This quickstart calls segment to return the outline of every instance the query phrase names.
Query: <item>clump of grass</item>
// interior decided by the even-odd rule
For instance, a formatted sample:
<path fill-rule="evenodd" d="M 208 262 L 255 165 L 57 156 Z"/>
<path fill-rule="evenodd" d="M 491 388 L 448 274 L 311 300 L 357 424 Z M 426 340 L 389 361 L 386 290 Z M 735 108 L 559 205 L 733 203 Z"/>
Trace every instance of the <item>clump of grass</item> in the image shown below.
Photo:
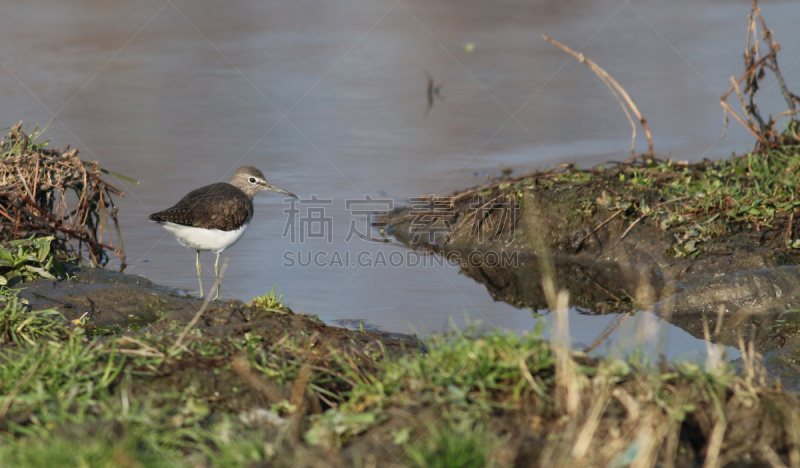
<path fill-rule="evenodd" d="M 535 333 L 526 335 L 467 332 L 429 338 L 427 354 L 384 355 L 379 362 L 340 348 L 318 345 L 318 338 L 298 335 L 275 342 L 252 333 L 214 338 L 191 334 L 177 353 L 169 354 L 171 330 L 162 335 L 142 331 L 133 336 L 92 341 L 74 332 L 60 337 L 39 335 L 33 343 L 23 339 L 14 347 L 0 349 L 0 429 L 9 437 L 0 436 L 0 456 L 24 466 L 53 461 L 102 464 L 109 460 L 160 464 L 160 457 L 181 466 L 223 466 L 291 459 L 312 444 L 327 447 L 332 458 L 392 418 L 398 408 L 411 415 L 431 410 L 431 430 L 407 418 L 391 444 L 403 462 L 419 467 L 499 465 L 497 452 L 502 449 L 524 467 L 535 461 L 514 451 L 532 439 L 538 448 L 535 460 L 544 466 L 609 466 L 620 461 L 651 467 L 657 461 L 674 465 L 682 449 L 695 456 L 730 460 L 749 454 L 757 458 L 764 443 L 781 456 L 800 443 L 792 438 L 791 425 L 800 415 L 789 399 L 747 376 L 739 377 L 724 366 L 710 372 L 691 362 L 654 371 L 622 360 L 597 361 L 569 351 L 560 351 L 570 365 L 558 365 L 554 348 Z M 250 389 L 288 421 L 274 430 L 247 427 L 212 394 L 219 383 L 206 390 L 199 379 L 137 391 L 138 382 L 148 382 L 177 370 L 216 374 L 212 380 Z M 69 454 L 63 434 L 80 427 L 112 423 L 125 427 L 115 442 L 91 433 Z M 750 419 L 771 428 L 758 440 L 746 439 Z M 233 382 L 229 367 L 237 359 L 244 359 L 246 370 L 233 373 L 244 381 Z M 565 408 L 563 393 L 577 391 L 576 412 Z M 690 433 L 703 447 L 700 452 L 684 441 L 683 433 Z M 718 426 L 736 420 L 741 426 Z"/>
<path fill-rule="evenodd" d="M 755 375 L 738 376 L 723 363 L 708 371 L 694 362 L 642 369 L 636 360 L 591 360 L 579 353 L 562 350 L 541 340 L 537 334 L 520 336 L 497 333 L 456 335 L 429 339 L 427 355 L 411 354 L 382 361 L 374 372 L 351 371 L 346 378 L 354 383 L 343 404 L 335 410 L 339 422 L 368 415 L 380 415 L 397 406 L 413 414 L 432 409 L 439 427 L 429 433 L 426 427 L 403 436 L 408 458 L 415 466 L 485 466 L 493 461 L 493 448 L 501 445 L 501 437 L 487 428 L 500 426 L 505 433 L 518 431 L 540 440 L 535 462 L 542 466 L 609 466 L 613 464 L 652 466 L 658 461 L 674 466 L 680 456 L 732 460 L 746 453 L 757 458 L 761 456 L 761 442 L 752 442 L 742 418 L 753 418 L 753 424 L 767 423 L 781 434 L 793 434 L 792 422 L 800 413 L 780 392 L 756 382 Z M 800 444 L 798 438 L 773 439 L 780 454 Z M 368 429 L 363 426 L 330 425 L 331 429 L 349 427 L 343 434 L 350 440 Z M 707 452 L 688 444 L 684 438 L 687 433 L 707 444 Z M 753 356 L 745 356 L 753 370 L 759 367 Z M 320 440 L 320 427 L 315 426 L 315 438 Z M 724 425 L 733 420 L 739 421 L 736 427 Z M 724 443 L 711 433 L 724 434 Z M 558 363 L 559 351 L 566 362 Z M 515 416 L 498 419 L 503 414 Z"/>
<path fill-rule="evenodd" d="M 28 437 L 16 440 L 10 439 L 5 443 L 0 443 L 0 459 L 4 460 L 4 465 L 24 468 L 45 467 L 119 467 L 124 468 L 170 466 L 169 461 L 163 454 L 155 451 L 146 443 L 146 439 L 127 435 L 120 437 L 112 433 L 102 432 L 98 434 L 83 434 L 83 437 L 63 436 L 48 434 L 41 437 Z"/>
<path fill-rule="evenodd" d="M 54 274 L 58 275 L 64 273 L 63 267 L 51 250 L 51 242 L 55 239 L 51 236 L 36 238 L 32 235 L 30 238 L 10 241 L 7 247 L 0 248 L 0 285 L 13 286 L 20 283 L 31 281 L 40 278 L 54 278 Z"/>
<path fill-rule="evenodd" d="M 669 161 L 651 161 L 649 166 L 630 169 L 630 179 L 625 179 L 626 172 L 619 175 L 633 187 L 654 190 L 658 198 L 649 203 L 640 198 L 638 203 L 630 204 L 634 209 L 633 216 L 647 216 L 657 220 L 659 227 L 665 230 L 680 226 L 685 240 L 704 241 L 745 229 L 771 233 L 773 238 L 780 235 L 778 246 L 794 249 L 800 248 L 794 223 L 795 212 L 800 210 L 800 202 L 795 189 L 800 182 L 800 146 L 785 146 L 719 161 L 682 165 Z M 623 198 L 632 203 L 630 191 L 627 196 L 610 197 L 604 205 L 614 210 Z M 664 203 L 675 199 L 680 203 Z"/>
<path fill-rule="evenodd" d="M 22 304 L 17 297 L 6 295 L 4 305 L 0 313 L 0 344 L 5 343 L 25 344 L 32 345 L 42 340 L 56 340 L 64 336 L 66 332 L 64 319 L 56 310 L 52 309 L 37 311 L 30 311 Z"/>
<path fill-rule="evenodd" d="M 125 360 L 124 356 L 111 352 L 104 346 L 98 343 L 84 343 L 79 335 L 70 333 L 64 341 L 40 341 L 19 349 L 7 348 L 0 351 L 0 420 L 12 413 L 28 416 L 30 427 L 16 427 L 21 433 L 28 433 L 35 428 L 52 428 L 57 424 L 69 422 L 85 422 L 91 415 L 104 412 L 110 386 L 120 374 Z"/>
<path fill-rule="evenodd" d="M 526 374 L 532 372 L 536 375 L 534 379 L 535 389 L 541 396 L 545 396 L 543 388 L 552 383 L 554 358 L 547 343 L 539 338 L 537 333 L 523 335 L 493 333 L 474 339 L 458 331 L 452 336 L 432 336 L 427 343 L 428 351 L 424 356 L 410 354 L 382 363 L 380 375 L 373 377 L 368 376 L 353 388 L 346 406 L 357 411 L 362 411 L 374 405 L 385 406 L 392 404 L 436 405 L 449 404 L 472 408 L 478 411 L 486 411 L 517 399 L 529 385 Z M 501 393 L 505 396 L 500 399 L 493 398 Z"/>
<path fill-rule="evenodd" d="M 427 338 L 427 353 L 381 353 L 377 358 L 329 338 L 343 331 L 315 326 L 297 334 L 287 330 L 278 340 L 251 326 L 259 320 L 301 323 L 302 317 L 261 315 L 257 320 L 245 321 L 249 331 L 222 336 L 205 335 L 202 323 L 185 335 L 183 344 L 173 350 L 176 335 L 185 325 L 127 333 L 124 337 L 92 339 L 76 331 L 37 332 L 18 327 L 19 338 L 0 345 L 0 457 L 26 467 L 46 463 L 81 464 L 173 464 L 177 466 L 239 466 L 254 462 L 292 465 L 297 456 L 322 450 L 332 466 L 347 466 L 342 455 L 356 447 L 388 451 L 409 466 L 629 466 L 681 466 L 691 460 L 722 461 L 784 457 L 800 448 L 794 425 L 800 414 L 793 399 L 765 385 L 754 350 L 743 350 L 746 374 L 740 377 L 722 363 L 708 370 L 693 362 L 656 367 L 637 360 L 595 360 L 542 340 L 539 331 L 525 335 L 465 331 Z M 86 432 L 80 447 L 68 452 L 70 432 L 97 427 L 122 427 L 111 441 L 102 433 Z M 238 413 L 252 410 L 269 411 L 275 416 L 270 424 L 243 422 Z M 754 426 L 767 428 L 755 440 L 750 432 Z M 283 302 L 277 294 L 271 294 L 273 306 Z M 524 453 L 524 447 L 537 447 L 534 453 Z"/>
<path fill-rule="evenodd" d="M 410 445 L 406 453 L 413 466 L 420 468 L 479 468 L 486 467 L 492 447 L 493 438 L 487 432 L 483 424 L 465 420 L 458 423 L 448 420 L 443 423 L 435 425 L 418 445 Z"/>
<path fill-rule="evenodd" d="M 273 286 L 269 293 L 256 297 L 254 297 L 253 302 L 256 306 L 264 309 L 270 311 L 284 312 L 288 311 L 288 304 L 283 304 L 283 295 L 278 296 L 277 291 L 277 286 Z"/>
<path fill-rule="evenodd" d="M 10 288 L 24 282 L 42 278 L 54 278 L 54 274 L 63 274 L 64 270 L 51 249 L 52 237 L 32 238 L 10 241 L 9 247 L 0 247 L 0 320 L 0 344 L 9 343 L 33 345 L 41 340 L 58 340 L 66 335 L 66 323 L 62 316 L 54 309 L 31 311 L 18 296 L 19 290 Z"/>
<path fill-rule="evenodd" d="M 456 234 L 474 226 L 476 213 L 500 203 L 522 203 L 526 194 L 570 192 L 576 195 L 575 219 L 578 225 L 592 227 L 595 231 L 616 217 L 626 221 L 621 229 L 623 239 L 636 224 L 649 222 L 678 239 L 666 253 L 676 257 L 691 257 L 700 254 L 702 242 L 745 231 L 759 232 L 761 244 L 792 253 L 800 253 L 800 200 L 795 189 L 800 183 L 800 145 L 783 145 L 717 161 L 704 161 L 691 164 L 653 158 L 585 169 L 567 164 L 513 178 L 500 179 L 483 186 L 453 195 L 450 201 L 452 232 Z M 498 232 L 502 224 L 505 234 L 502 239 L 510 238 L 515 227 L 502 217 L 502 209 L 488 211 L 486 222 Z M 408 210 L 391 214 L 385 221 L 394 226 L 408 222 L 414 215 Z"/>

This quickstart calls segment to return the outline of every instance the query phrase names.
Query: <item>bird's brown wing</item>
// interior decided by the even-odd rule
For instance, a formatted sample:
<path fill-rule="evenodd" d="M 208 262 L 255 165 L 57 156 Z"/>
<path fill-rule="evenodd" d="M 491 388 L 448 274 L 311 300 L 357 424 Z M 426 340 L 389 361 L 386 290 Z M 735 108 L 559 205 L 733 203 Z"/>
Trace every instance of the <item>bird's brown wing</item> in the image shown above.
<path fill-rule="evenodd" d="M 241 191 L 228 183 L 216 183 L 194 190 L 185 196 L 175 205 L 165 210 L 150 215 L 149 220 L 157 222 L 169 222 L 189 226 L 210 229 L 217 229 L 225 231 L 236 230 L 251 219 L 253 211 L 252 201 Z"/>

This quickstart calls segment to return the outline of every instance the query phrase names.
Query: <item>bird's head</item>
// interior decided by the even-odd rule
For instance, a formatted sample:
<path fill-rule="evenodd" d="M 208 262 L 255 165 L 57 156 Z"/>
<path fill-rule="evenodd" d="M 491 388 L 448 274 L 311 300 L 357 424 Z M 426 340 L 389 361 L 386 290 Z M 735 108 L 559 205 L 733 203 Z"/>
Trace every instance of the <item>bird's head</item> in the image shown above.
<path fill-rule="evenodd" d="M 260 191 L 275 191 L 294 198 L 298 198 L 297 196 L 285 190 L 276 187 L 268 183 L 262 172 L 258 169 L 252 166 L 241 166 L 234 174 L 228 183 L 238 188 L 251 198 Z"/>

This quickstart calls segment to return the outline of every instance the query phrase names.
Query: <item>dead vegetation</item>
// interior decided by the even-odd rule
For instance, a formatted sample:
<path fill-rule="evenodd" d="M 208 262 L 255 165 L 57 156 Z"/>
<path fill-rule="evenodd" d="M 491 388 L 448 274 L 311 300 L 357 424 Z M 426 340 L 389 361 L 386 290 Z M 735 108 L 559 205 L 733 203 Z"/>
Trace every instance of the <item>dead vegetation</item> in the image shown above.
<path fill-rule="evenodd" d="M 636 125 L 630 114 L 633 113 L 644 130 L 647 139 L 649 152 L 646 154 L 651 157 L 655 155 L 654 147 L 651 134 L 647 122 L 625 89 L 609 74 L 605 70 L 582 54 L 575 51 L 555 40 L 543 34 L 542 38 L 553 44 L 574 57 L 580 62 L 586 64 L 603 81 L 619 103 L 630 123 L 632 128 L 631 148 L 630 151 L 632 156 L 635 154 L 634 147 L 636 136 Z"/>
<path fill-rule="evenodd" d="M 110 259 L 107 252 L 111 252 L 121 260 L 121 269 L 125 268 L 125 256 L 113 196 L 123 196 L 122 191 L 104 181 L 101 176 L 104 172 L 97 162 L 86 162 L 81 160 L 77 149 L 45 149 L 46 143 L 36 142 L 37 133 L 29 134 L 21 130 L 21 122 L 11 128 L 8 134 L 0 140 L 0 232 L 0 239 L 4 242 L 32 236 L 55 236 L 53 247 L 64 257 L 84 257 L 93 264 L 104 265 Z"/>
<path fill-rule="evenodd" d="M 779 44 L 775 42 L 773 33 L 767 26 L 762 16 L 757 0 L 753 0 L 751 11 L 748 17 L 747 35 L 744 56 L 745 73 L 738 79 L 731 77 L 732 87 L 721 97 L 720 102 L 723 108 L 726 128 L 728 121 L 728 115 L 732 116 L 758 139 L 757 151 L 763 151 L 782 146 L 800 144 L 800 128 L 796 108 L 800 101 L 800 97 L 789 90 L 779 69 L 777 52 L 781 49 Z M 779 113 L 774 117 L 770 115 L 765 121 L 757 105 L 756 93 L 762 88 L 760 84 L 766 75 L 766 70 L 770 70 L 774 75 L 789 110 Z M 735 92 L 742 109 L 742 115 L 735 112 L 727 102 L 730 95 Z M 784 131 L 776 129 L 779 117 L 789 117 Z M 744 82 L 744 94 L 739 87 Z M 761 50 L 767 48 L 766 52 Z"/>

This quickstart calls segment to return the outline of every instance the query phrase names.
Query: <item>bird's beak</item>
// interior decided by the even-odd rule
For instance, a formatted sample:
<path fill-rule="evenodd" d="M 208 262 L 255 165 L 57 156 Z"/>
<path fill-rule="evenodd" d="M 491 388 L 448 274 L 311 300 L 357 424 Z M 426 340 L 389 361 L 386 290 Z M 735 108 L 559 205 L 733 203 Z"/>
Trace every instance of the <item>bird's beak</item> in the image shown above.
<path fill-rule="evenodd" d="M 262 190 L 275 191 L 294 198 L 299 198 L 294 194 L 282 189 L 276 187 L 270 184 L 266 183 L 267 184 L 262 184 Z"/>

